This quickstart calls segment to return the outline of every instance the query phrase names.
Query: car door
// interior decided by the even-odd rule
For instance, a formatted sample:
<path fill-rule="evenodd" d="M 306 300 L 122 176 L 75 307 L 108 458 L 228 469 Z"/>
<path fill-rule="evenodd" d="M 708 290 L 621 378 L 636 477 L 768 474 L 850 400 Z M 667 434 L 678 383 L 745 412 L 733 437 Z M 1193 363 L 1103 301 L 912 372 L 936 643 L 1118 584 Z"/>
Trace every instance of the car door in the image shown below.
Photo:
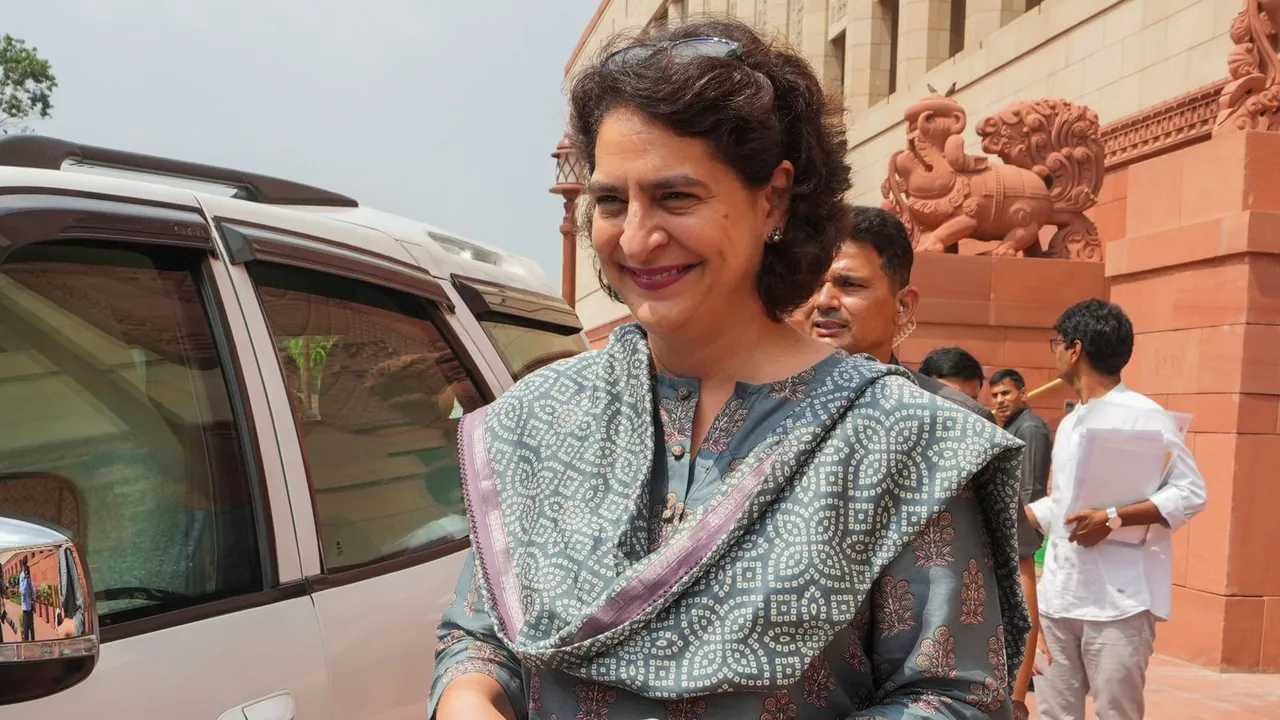
<path fill-rule="evenodd" d="M 300 537 L 309 583 L 325 640 L 335 718 L 378 720 L 423 717 L 432 674 L 436 623 L 449 601 L 468 543 L 456 448 L 456 429 L 461 416 L 493 398 L 488 382 L 452 329 L 450 294 L 387 236 L 368 229 L 316 222 L 300 229 L 262 226 L 270 221 L 295 227 L 303 221 L 259 210 L 252 221 L 234 216 L 241 208 L 208 205 L 219 231 L 236 259 L 236 289 L 256 331 L 255 345 L 276 357 L 277 369 L 264 375 L 291 414 L 292 433 L 279 424 L 283 453 L 299 457 L 293 500 L 297 528 L 311 522 L 315 533 Z M 312 538 L 314 559 L 304 544 Z"/>
<path fill-rule="evenodd" d="M 276 438 L 269 420 L 268 404 L 241 312 L 227 285 L 227 267 L 217 255 L 210 228 L 189 193 L 185 202 L 162 203 L 7 188 L 0 194 L 0 323 L 0 507 L 68 528 L 85 558 L 95 595 L 102 643 L 98 664 L 87 680 L 65 691 L 5 709 L 5 717 L 101 717 L 139 720 L 185 718 L 277 720 L 332 717 L 319 621 L 306 591 Z"/>

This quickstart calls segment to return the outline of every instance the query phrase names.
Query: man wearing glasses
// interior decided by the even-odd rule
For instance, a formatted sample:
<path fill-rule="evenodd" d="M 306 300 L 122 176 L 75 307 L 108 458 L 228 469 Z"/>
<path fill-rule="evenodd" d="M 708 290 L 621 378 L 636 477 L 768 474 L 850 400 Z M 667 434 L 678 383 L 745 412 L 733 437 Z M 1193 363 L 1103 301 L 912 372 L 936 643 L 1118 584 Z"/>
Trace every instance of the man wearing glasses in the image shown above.
<path fill-rule="evenodd" d="M 1143 717 L 1145 674 L 1154 645 L 1155 623 L 1169 618 L 1172 585 L 1171 534 L 1206 506 L 1205 484 L 1173 418 L 1155 402 L 1123 385 L 1120 374 L 1133 353 L 1133 324 L 1119 306 L 1093 298 L 1067 309 L 1054 324 L 1056 336 L 1049 342 L 1060 376 L 1078 396 L 1080 403 L 1060 424 L 1052 453 L 1052 486 L 1050 495 L 1027 505 L 1029 519 L 1049 540 L 1038 596 L 1041 631 L 1052 661 L 1036 684 L 1038 711 L 1045 720 L 1084 718 L 1086 693 L 1092 692 L 1099 720 L 1136 720 Z M 1076 487 L 1082 437 L 1086 429 L 1160 430 L 1172 459 L 1162 485 L 1146 499 L 1119 507 L 1085 509 L 1067 515 L 1066 506 Z M 1110 534 L 1123 527 L 1146 527 L 1142 544 L 1105 542 Z"/>

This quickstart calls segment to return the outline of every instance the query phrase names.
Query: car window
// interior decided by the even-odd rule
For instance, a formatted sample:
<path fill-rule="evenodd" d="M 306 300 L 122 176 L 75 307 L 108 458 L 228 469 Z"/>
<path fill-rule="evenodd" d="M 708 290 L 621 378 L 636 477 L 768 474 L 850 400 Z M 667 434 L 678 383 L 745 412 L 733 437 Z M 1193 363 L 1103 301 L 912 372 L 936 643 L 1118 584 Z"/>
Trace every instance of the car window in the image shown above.
<path fill-rule="evenodd" d="M 206 259 L 200 251 L 151 245 L 58 242 L 24 246 L 12 252 L 0 267 L 0 507 L 65 528 L 83 549 L 103 626 L 262 589 L 263 571 L 258 529 L 239 424 L 234 419 L 226 377 L 202 295 L 200 270 Z"/>
<path fill-rule="evenodd" d="M 456 437 L 460 416 L 484 404 L 470 373 L 436 327 L 431 302 L 400 291 L 304 269 L 266 263 L 252 263 L 250 269 L 275 342 L 302 441 L 315 500 L 326 572 L 343 570 L 441 545 L 467 536 Z"/>
<path fill-rule="evenodd" d="M 490 320 L 485 320 L 480 323 L 492 341 L 514 379 L 518 380 L 538 369 L 561 359 L 575 355 L 589 349 L 580 333 L 561 335 L 546 331 Z"/>

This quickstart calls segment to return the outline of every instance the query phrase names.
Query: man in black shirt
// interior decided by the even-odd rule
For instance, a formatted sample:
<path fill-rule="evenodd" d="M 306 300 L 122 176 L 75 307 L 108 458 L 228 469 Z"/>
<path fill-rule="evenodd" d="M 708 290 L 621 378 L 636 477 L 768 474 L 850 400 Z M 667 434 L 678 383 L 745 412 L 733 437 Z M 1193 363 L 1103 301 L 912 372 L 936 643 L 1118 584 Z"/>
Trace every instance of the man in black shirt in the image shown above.
<path fill-rule="evenodd" d="M 1025 380 L 1015 369 L 1004 369 L 992 374 L 989 384 L 997 424 L 1024 443 L 1021 471 L 1021 500 L 1023 508 L 1046 495 L 1051 464 L 1052 442 L 1050 431 L 1044 420 L 1027 406 Z M 1034 556 L 1042 545 L 1043 537 L 1026 518 L 1018 518 L 1018 553 L 1023 565 L 1023 583 L 1037 637 L 1039 639 L 1039 617 L 1034 569 Z M 1025 664 L 1014 687 L 1020 690 L 1030 687 L 1034 668 Z"/>
<path fill-rule="evenodd" d="M 1051 461 L 1052 447 L 1051 435 L 1046 422 L 1027 406 L 1025 380 L 1015 369 L 1004 369 L 993 374 L 990 381 L 990 389 L 997 423 L 1008 432 L 1025 443 L 1022 461 L 1021 495 L 1023 504 L 1027 505 L 1046 496 Z M 1028 523 L 1019 527 L 1019 556 L 1033 555 L 1039 548 L 1044 537 Z"/>

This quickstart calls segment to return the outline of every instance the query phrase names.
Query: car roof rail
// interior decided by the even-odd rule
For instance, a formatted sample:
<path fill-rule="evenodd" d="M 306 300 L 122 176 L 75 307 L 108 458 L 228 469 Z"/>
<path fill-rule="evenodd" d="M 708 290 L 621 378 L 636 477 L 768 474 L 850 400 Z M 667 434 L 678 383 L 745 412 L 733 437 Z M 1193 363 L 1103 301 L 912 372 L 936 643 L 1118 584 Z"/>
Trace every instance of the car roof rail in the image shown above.
<path fill-rule="evenodd" d="M 0 139 L 0 166 L 60 170 L 70 159 L 91 166 L 165 176 L 187 180 L 221 184 L 236 187 L 234 198 L 273 205 L 348 207 L 360 207 L 356 200 L 345 195 L 287 180 L 238 170 L 113 149 L 78 144 L 50 137 L 35 135 L 12 135 Z"/>

